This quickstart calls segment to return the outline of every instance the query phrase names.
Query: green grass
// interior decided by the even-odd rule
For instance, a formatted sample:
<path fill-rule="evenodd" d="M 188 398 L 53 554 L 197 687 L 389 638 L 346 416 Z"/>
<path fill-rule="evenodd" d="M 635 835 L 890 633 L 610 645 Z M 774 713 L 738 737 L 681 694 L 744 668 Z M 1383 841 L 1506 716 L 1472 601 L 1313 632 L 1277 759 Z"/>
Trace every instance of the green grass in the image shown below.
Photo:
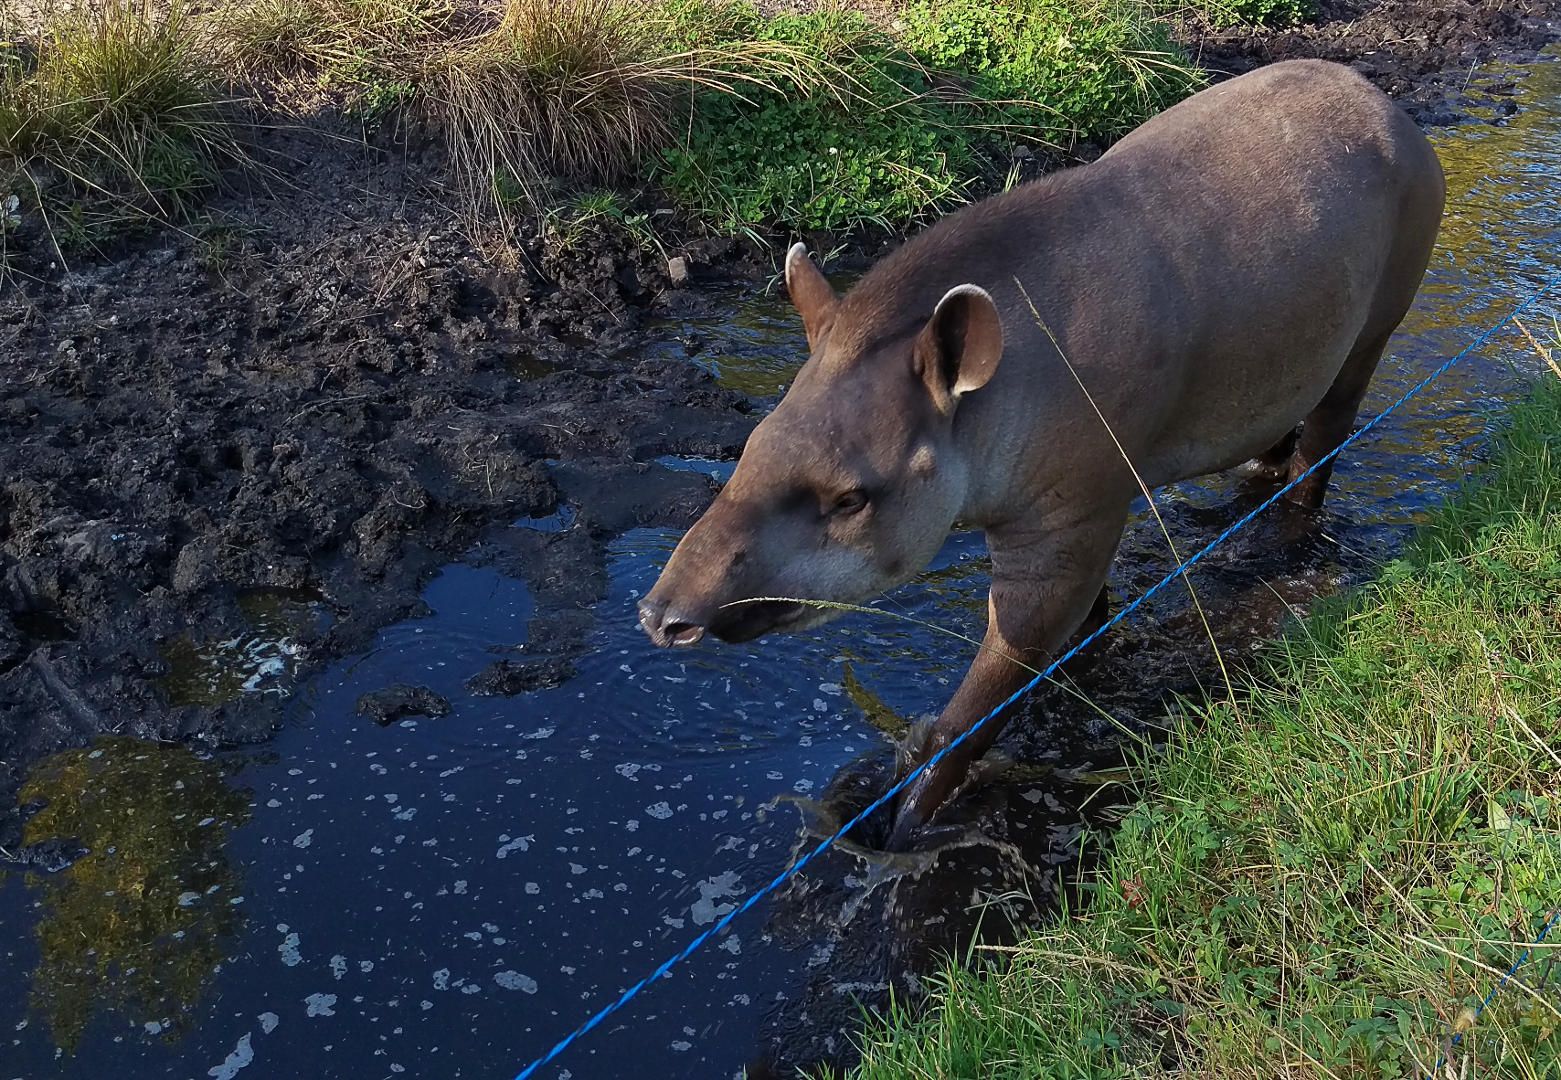
<path fill-rule="evenodd" d="M 1455 1027 L 1466 1035 L 1444 1077 L 1554 1078 L 1561 1074 L 1561 977 L 1540 957 L 1472 1024 L 1472 1009 L 1561 900 L 1561 382 L 1551 380 L 1513 414 L 1484 480 L 1442 508 L 1377 582 L 1319 610 L 1272 647 L 1258 673 L 1228 699 L 1187 707 L 1163 753 L 1139 761 L 1143 801 L 1126 815 L 1086 888 L 1082 910 L 974 968 L 945 970 L 926 1011 L 899 1010 L 867 1031 L 859 1080 L 978 1076 L 986 1080 L 1187 1075 L 1215 1077 L 1424 1077 Z"/>
<path fill-rule="evenodd" d="M 712 6 L 699 0 L 684 0 L 680 9 L 692 33 L 783 43 L 840 74 L 823 85 L 789 85 L 743 95 L 693 94 L 681 138 L 651 163 L 646 175 L 727 232 L 774 226 L 844 230 L 868 224 L 894 228 L 948 210 L 1007 171 L 1015 143 L 1068 147 L 1083 139 L 1110 140 L 1199 86 L 1201 76 L 1180 56 L 1148 6 L 1135 0 L 1018 0 L 1002 6 L 971 0 L 913 0 L 899 9 L 893 26 L 885 29 L 858 10 L 840 6 L 764 19 L 741 2 Z"/>
<path fill-rule="evenodd" d="M 20 195 L 22 216 L 37 209 L 49 217 L 56 239 L 88 242 L 130 221 L 175 216 L 216 185 L 223 168 L 241 157 L 218 74 L 178 6 L 102 0 L 51 15 L 29 36 L 0 46 L 0 194 Z"/>

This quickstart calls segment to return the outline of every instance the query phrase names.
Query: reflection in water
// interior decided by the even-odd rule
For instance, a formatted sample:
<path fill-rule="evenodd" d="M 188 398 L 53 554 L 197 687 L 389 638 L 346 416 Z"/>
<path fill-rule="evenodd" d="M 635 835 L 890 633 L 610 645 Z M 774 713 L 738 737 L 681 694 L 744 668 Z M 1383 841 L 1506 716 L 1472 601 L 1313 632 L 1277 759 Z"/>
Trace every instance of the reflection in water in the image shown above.
<path fill-rule="evenodd" d="M 310 590 L 264 588 L 249 590 L 238 598 L 238 607 L 248 625 L 245 632 L 221 640 L 198 644 L 189 638 L 179 638 L 168 645 L 164 653 L 170 672 L 161 682 L 171 704 L 213 706 L 225 704 L 246 693 L 279 693 L 285 690 L 285 679 L 295 668 L 299 655 L 298 636 L 321 620 L 323 607 L 319 593 Z"/>
<path fill-rule="evenodd" d="M 727 305 L 728 318 L 721 323 L 718 334 L 711 334 L 708 320 L 659 319 L 649 329 L 653 342 L 647 354 L 684 358 L 714 373 L 722 385 L 761 400 L 779 397 L 806 358 L 806 346 L 799 319 L 785 297 L 780 294 L 754 296 L 733 288 Z"/>
<path fill-rule="evenodd" d="M 1475 124 L 1448 132 L 1434 140 L 1448 181 L 1447 209 L 1439 239 L 1440 254 L 1430 284 L 1432 297 L 1458 297 L 1463 302 L 1448 305 L 1419 303 L 1418 311 L 1457 320 L 1454 329 L 1488 325 L 1508 298 L 1504 290 L 1491 291 L 1504 283 L 1538 285 L 1551 269 L 1547 251 L 1561 222 L 1551 221 L 1550 235 L 1537 231 L 1533 202 L 1555 186 L 1561 167 L 1561 148 L 1556 137 L 1558 119 L 1561 115 L 1561 63 L 1543 63 L 1524 69 L 1522 87 L 1526 104 L 1517 114 L 1499 124 Z M 1512 70 L 1496 68 L 1473 86 L 1511 81 Z"/>
<path fill-rule="evenodd" d="M 26 827 L 27 842 L 71 837 L 88 852 L 65 871 L 38 879 L 42 913 L 35 927 L 40 959 L 33 977 L 30 1005 L 47 1022 L 57 1046 L 72 1052 L 95 1014 L 115 1013 L 151 1032 L 182 1034 L 240 922 L 238 876 L 222 850 L 230 830 L 249 820 L 248 799 L 230 786 L 220 766 L 182 747 L 156 746 L 118 736 L 100 741 L 95 748 L 64 752 L 42 764 L 22 792 L 23 802 L 47 802 Z"/>

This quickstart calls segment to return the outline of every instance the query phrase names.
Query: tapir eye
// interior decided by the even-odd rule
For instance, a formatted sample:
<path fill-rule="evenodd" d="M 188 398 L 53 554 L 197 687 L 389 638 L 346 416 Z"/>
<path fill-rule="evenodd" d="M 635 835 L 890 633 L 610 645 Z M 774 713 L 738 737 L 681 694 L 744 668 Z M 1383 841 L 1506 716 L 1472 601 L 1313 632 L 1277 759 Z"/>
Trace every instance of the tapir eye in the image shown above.
<path fill-rule="evenodd" d="M 838 515 L 848 515 L 858 513 L 868 505 L 868 495 L 860 489 L 854 489 L 838 496 L 831 508 L 832 513 Z"/>

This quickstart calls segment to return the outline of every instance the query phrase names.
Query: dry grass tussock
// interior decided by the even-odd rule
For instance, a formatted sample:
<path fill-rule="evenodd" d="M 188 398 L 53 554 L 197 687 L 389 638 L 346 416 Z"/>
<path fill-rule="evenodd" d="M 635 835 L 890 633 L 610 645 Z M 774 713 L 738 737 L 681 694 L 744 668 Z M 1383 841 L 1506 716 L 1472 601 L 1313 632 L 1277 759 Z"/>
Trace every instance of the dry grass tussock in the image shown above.
<path fill-rule="evenodd" d="M 516 202 L 532 203 L 554 180 L 608 182 L 629 174 L 641 157 L 668 143 L 675 134 L 680 113 L 700 90 L 739 96 L 775 88 L 794 89 L 805 95 L 851 85 L 831 63 L 794 45 L 777 41 L 732 41 L 715 44 L 689 44 L 687 30 L 667 6 L 638 0 L 508 0 L 500 23 L 430 59 L 422 103 L 449 141 L 455 176 L 470 204 L 505 207 Z"/>
<path fill-rule="evenodd" d="M 429 52 L 445 45 L 474 15 L 445 0 L 255 0 L 227 3 L 211 12 L 210 19 L 219 48 L 238 74 L 249 79 L 306 73 L 338 81 L 391 76 L 411 77 L 421 69 Z"/>
<path fill-rule="evenodd" d="M 0 7 L 0 26 L 14 28 L 0 35 L 0 186 L 38 200 L 45 187 L 71 211 L 76 225 L 90 228 L 94 222 L 172 214 L 217 181 L 222 169 L 242 158 L 225 83 L 183 7 L 146 0 L 89 0 L 56 8 Z"/>

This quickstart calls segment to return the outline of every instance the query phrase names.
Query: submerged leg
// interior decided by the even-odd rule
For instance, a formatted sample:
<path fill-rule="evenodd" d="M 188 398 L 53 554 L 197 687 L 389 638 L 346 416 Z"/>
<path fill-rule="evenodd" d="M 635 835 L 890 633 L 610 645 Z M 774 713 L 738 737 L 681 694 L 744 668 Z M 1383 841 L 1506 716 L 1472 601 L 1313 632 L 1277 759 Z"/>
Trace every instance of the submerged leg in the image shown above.
<path fill-rule="evenodd" d="M 1350 435 L 1362 400 L 1390 336 L 1391 330 L 1374 338 L 1358 342 L 1333 385 L 1321 401 L 1306 417 L 1300 438 L 1290 459 L 1288 477 L 1292 482 L 1334 450 Z M 1300 506 L 1312 509 L 1321 508 L 1335 460 L 1330 459 L 1289 492 L 1286 499 Z"/>
<path fill-rule="evenodd" d="M 1008 719 L 1006 711 L 981 724 L 982 719 L 1034 677 L 1094 612 L 1104 613 L 1106 596 L 1103 584 L 1126 520 L 1126 500 L 1118 507 L 1091 520 L 1064 526 L 1053 522 L 1042 528 L 989 533 L 993 578 L 989 601 L 989 623 L 982 647 L 953 698 L 933 726 L 918 760 L 922 762 L 949 746 L 977 724 L 981 726 L 930 769 L 920 775 L 900 796 L 889 849 L 902 851 L 918 827 L 926 823 L 964 779 L 970 768 L 992 745 Z"/>

